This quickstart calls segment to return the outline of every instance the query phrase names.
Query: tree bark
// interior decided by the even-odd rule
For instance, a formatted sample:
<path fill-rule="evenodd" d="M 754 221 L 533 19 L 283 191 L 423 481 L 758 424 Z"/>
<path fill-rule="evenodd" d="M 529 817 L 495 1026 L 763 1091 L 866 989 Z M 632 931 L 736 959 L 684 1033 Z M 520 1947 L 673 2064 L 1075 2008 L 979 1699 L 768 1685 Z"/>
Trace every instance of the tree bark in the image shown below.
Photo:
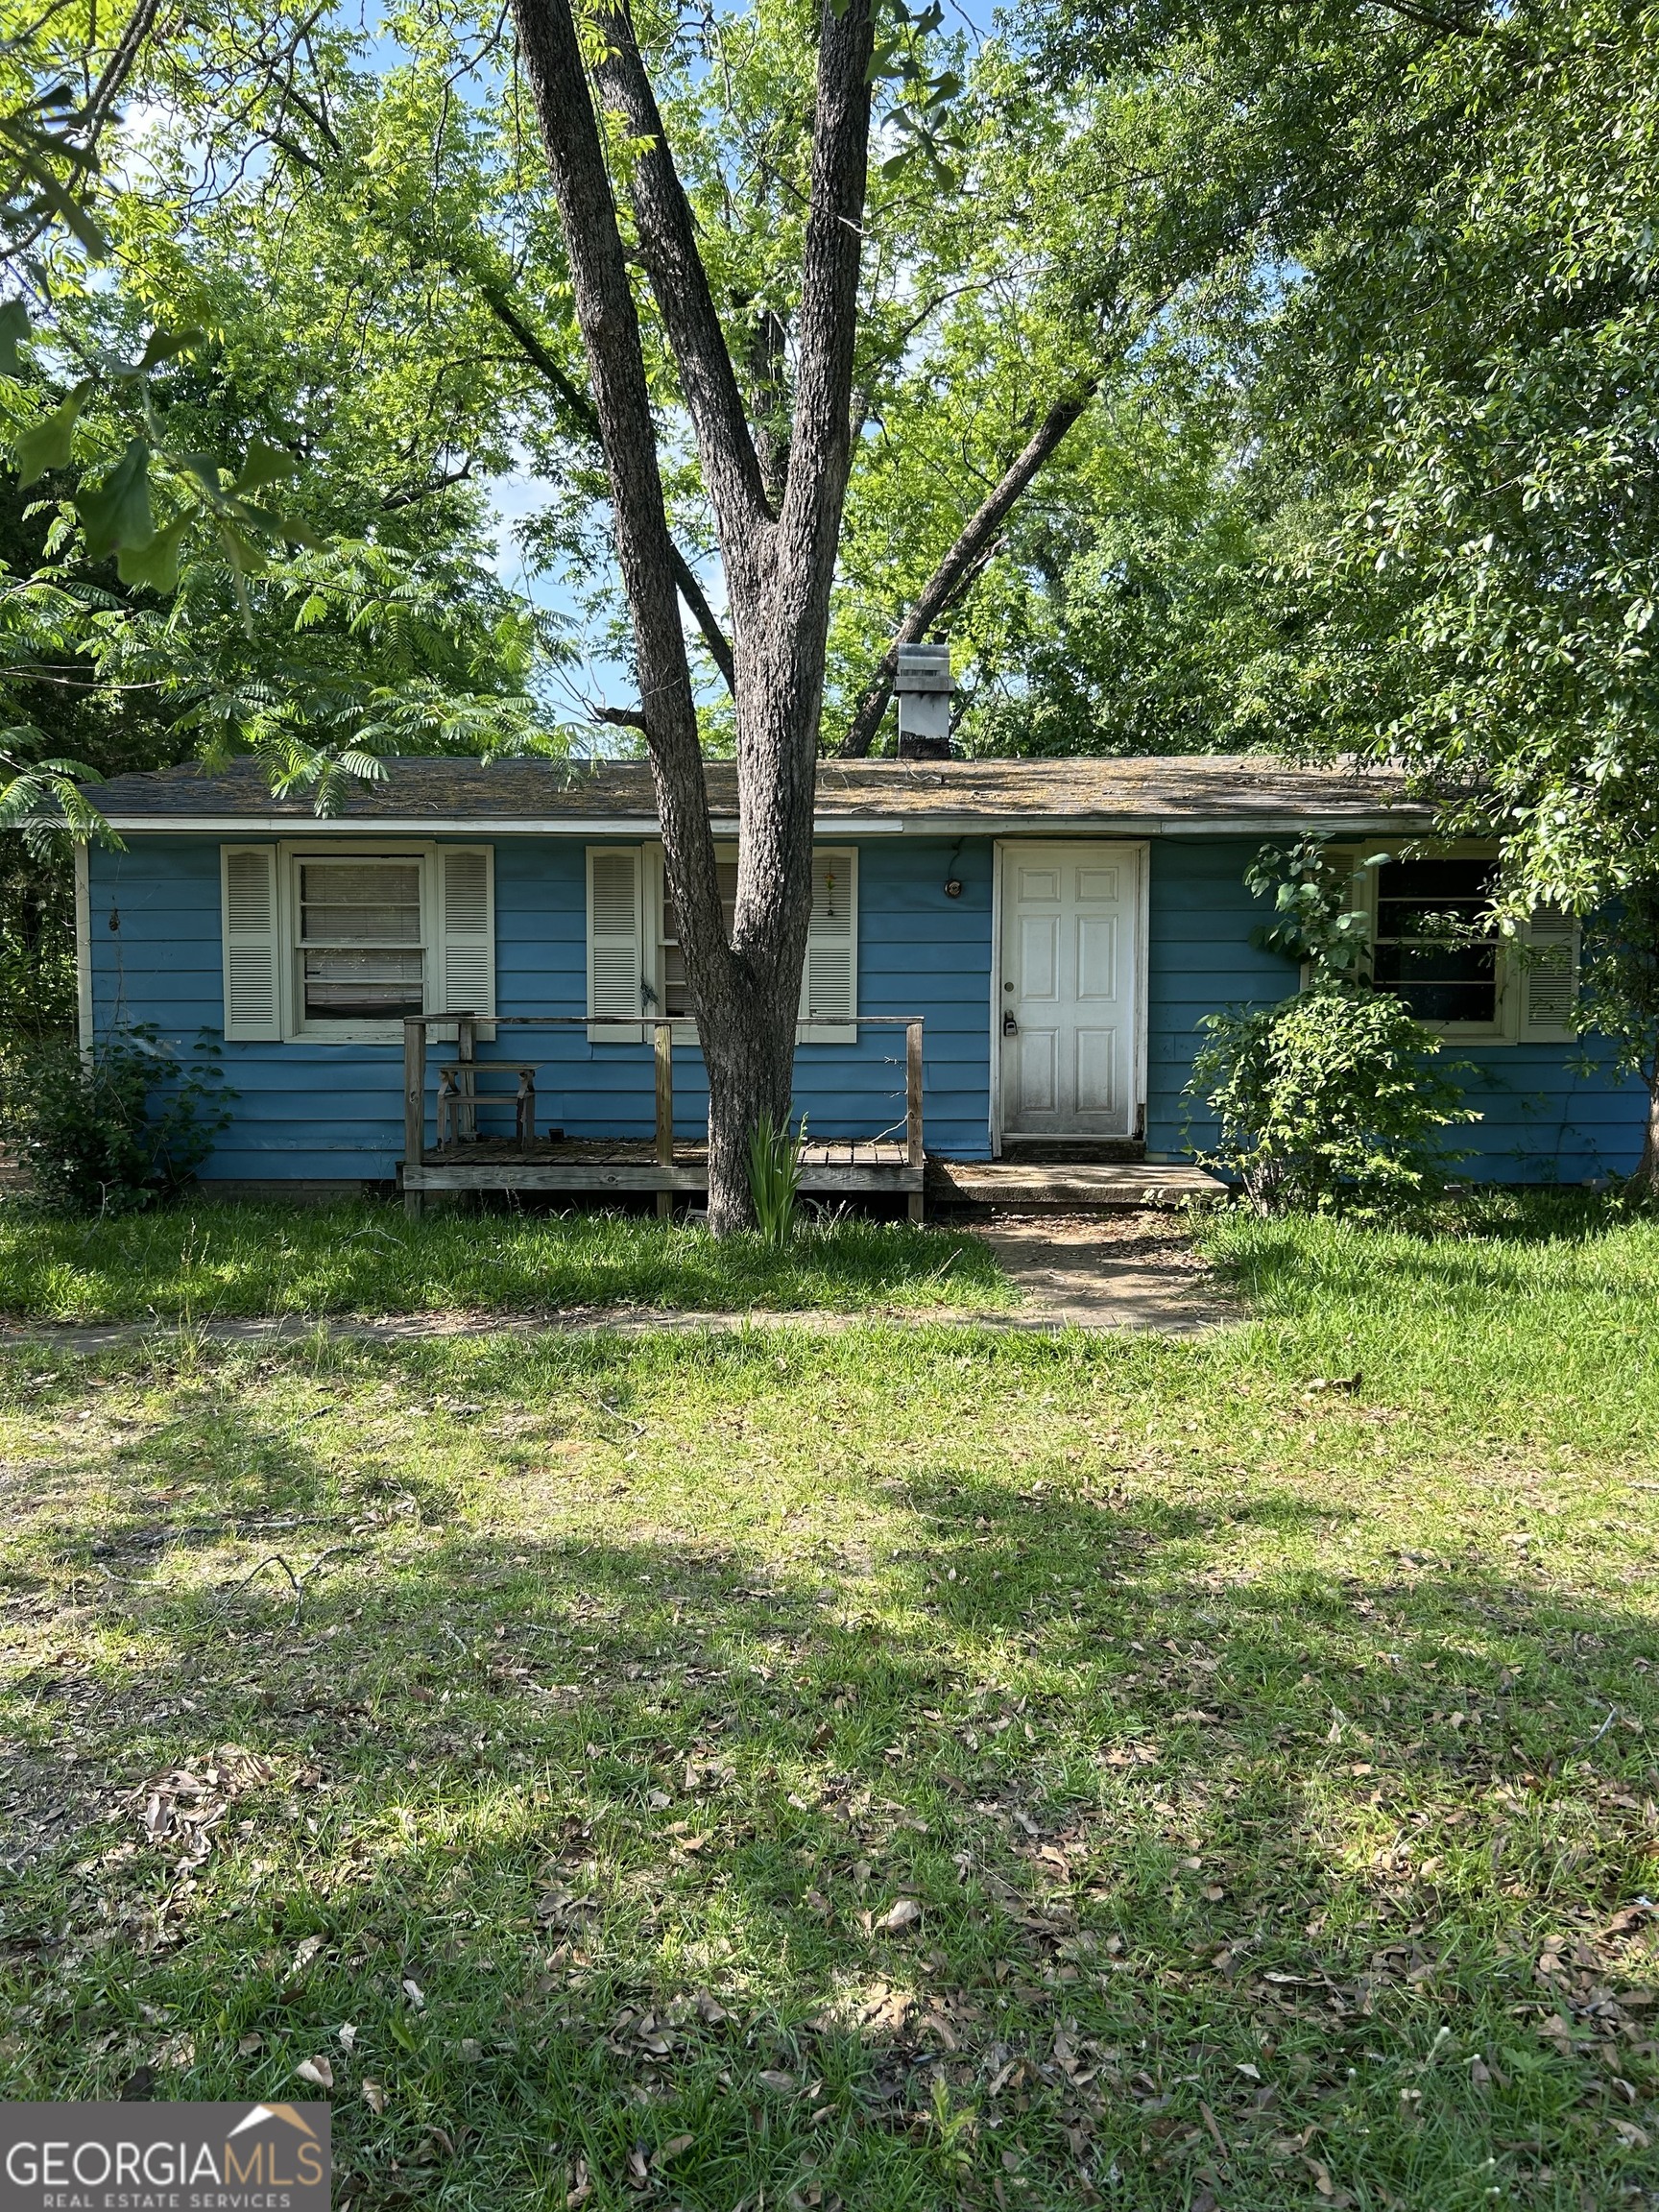
<path fill-rule="evenodd" d="M 830 597 L 851 452 L 850 399 L 870 118 L 871 0 L 826 0 L 820 18 L 816 111 L 798 336 L 796 418 L 781 499 L 773 508 L 643 59 L 625 12 L 615 9 L 600 21 L 607 42 L 594 78 L 634 141 L 629 185 L 640 252 L 676 362 L 715 513 L 732 613 L 739 816 L 739 867 L 734 923 L 727 938 L 639 332 L 598 124 L 569 0 L 512 0 L 519 41 L 548 158 L 612 488 L 617 555 L 630 608 L 640 690 L 639 713 L 657 786 L 665 859 L 709 1077 L 709 1223 L 721 1235 L 753 1220 L 747 1170 L 749 1136 L 762 1118 L 780 1126 L 789 1118 L 800 982 L 810 911 L 813 801 Z"/>
<path fill-rule="evenodd" d="M 858 700 L 838 752 L 841 757 L 867 757 L 890 702 L 901 646 L 918 642 L 973 582 L 994 547 L 996 536 L 1013 506 L 1083 412 L 1095 388 L 1093 382 L 1056 402 L 1029 441 L 963 528 L 900 626 Z"/>
<path fill-rule="evenodd" d="M 481 298 L 528 360 L 549 384 L 575 428 L 598 445 L 602 440 L 597 415 L 588 396 L 565 372 L 500 286 L 473 276 L 457 259 L 449 264 L 464 280 L 475 281 Z M 692 616 L 728 688 L 734 684 L 734 671 L 731 646 L 696 575 L 670 538 L 669 551 L 680 594 Z"/>

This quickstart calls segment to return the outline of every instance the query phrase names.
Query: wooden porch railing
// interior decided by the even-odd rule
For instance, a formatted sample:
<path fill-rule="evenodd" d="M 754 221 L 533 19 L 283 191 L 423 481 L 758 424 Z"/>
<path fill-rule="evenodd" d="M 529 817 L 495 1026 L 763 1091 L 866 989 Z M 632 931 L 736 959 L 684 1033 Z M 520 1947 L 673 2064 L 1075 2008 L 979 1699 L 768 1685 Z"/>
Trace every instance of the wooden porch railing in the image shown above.
<path fill-rule="evenodd" d="M 454 1066 L 441 1070 L 438 1101 L 438 1138 L 441 1146 L 474 1139 L 478 1105 L 477 1074 L 489 1069 L 517 1078 L 517 1092 L 490 1101 L 514 1106 L 517 1141 L 527 1156 L 535 1142 L 535 1066 L 513 1059 L 481 1063 L 477 1057 L 477 1034 L 481 1022 L 495 1029 L 589 1030 L 595 1025 L 590 1016 L 479 1016 L 451 1013 L 404 1018 L 405 1165 L 423 1166 L 426 1156 L 426 1100 L 429 1033 L 434 1028 L 455 1029 Z M 657 1192 L 659 1213 L 667 1215 L 679 1179 L 675 1174 L 673 1033 L 685 1016 L 641 1015 L 638 1026 L 652 1028 L 655 1108 L 654 1155 L 663 1179 Z M 859 1016 L 846 1025 L 858 1028 L 902 1028 L 905 1032 L 905 1100 L 903 1166 L 919 1176 L 925 1166 L 923 1105 L 923 1018 L 911 1016 Z M 420 1212 L 421 1192 L 409 1190 L 405 1200 L 411 1214 Z M 830 1140 L 837 1147 L 854 1141 Z"/>

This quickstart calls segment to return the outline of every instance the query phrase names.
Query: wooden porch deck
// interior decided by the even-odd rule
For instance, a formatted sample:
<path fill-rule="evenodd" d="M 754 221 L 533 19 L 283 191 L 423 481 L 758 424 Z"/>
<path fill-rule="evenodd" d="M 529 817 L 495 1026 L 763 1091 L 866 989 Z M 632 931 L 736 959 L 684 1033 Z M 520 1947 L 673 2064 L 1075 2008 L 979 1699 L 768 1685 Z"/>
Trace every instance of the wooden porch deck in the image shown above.
<path fill-rule="evenodd" d="M 1229 1195 L 1222 1180 L 1198 1167 L 1132 1161 L 1066 1160 L 1046 1155 L 1041 1159 L 1003 1159 L 992 1162 L 963 1163 L 930 1158 L 926 1163 L 926 1186 L 928 1203 L 984 1212 L 1084 1214 L 1177 1208 L 1189 1202 L 1218 1203 Z"/>
<path fill-rule="evenodd" d="M 517 1141 L 482 1139 L 429 1148 L 417 1167 L 403 1166 L 404 1190 L 440 1191 L 500 1190 L 591 1191 L 624 1193 L 701 1193 L 708 1189 L 707 1145 L 677 1141 L 671 1162 L 659 1161 L 652 1141 Z M 801 1154 L 801 1190 L 814 1193 L 922 1192 L 925 1168 L 909 1164 L 903 1143 L 846 1142 L 806 1143 Z"/>
<path fill-rule="evenodd" d="M 507 1190 L 655 1196 L 659 1213 L 667 1216 L 677 1194 L 697 1195 L 708 1190 L 707 1145 L 674 1137 L 673 1024 L 668 1018 L 642 1017 L 639 1028 L 652 1031 L 655 1135 L 651 1140 L 570 1140 L 556 1132 L 538 1134 L 537 1062 L 519 1058 L 478 1061 L 476 1047 L 483 1018 L 451 1015 L 413 1018 L 405 1021 L 405 1149 L 400 1173 L 406 1210 L 418 1215 L 428 1193 Z M 902 1194 L 910 1219 L 923 1219 L 926 1158 L 923 1138 L 923 1022 L 914 1017 L 859 1017 L 857 1026 L 901 1027 L 905 1031 L 903 1140 L 815 1139 L 802 1148 L 800 1190 L 826 1195 Z M 454 1035 L 455 1059 L 437 1070 L 436 1143 L 428 1138 L 427 1052 L 431 1031 L 447 1029 Z M 587 1017 L 494 1017 L 494 1031 L 590 1029 Z M 505 1116 L 517 1132 L 512 1137 L 478 1134 L 479 1115 Z"/>

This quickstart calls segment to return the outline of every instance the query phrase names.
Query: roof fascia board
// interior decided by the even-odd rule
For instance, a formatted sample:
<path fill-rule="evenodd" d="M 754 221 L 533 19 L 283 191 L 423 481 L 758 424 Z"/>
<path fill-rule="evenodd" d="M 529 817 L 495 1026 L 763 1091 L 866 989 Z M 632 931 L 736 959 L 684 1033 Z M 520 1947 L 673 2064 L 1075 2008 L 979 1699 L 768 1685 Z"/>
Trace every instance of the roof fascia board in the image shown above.
<path fill-rule="evenodd" d="M 460 835 L 469 836 L 613 836 L 636 839 L 661 834 L 656 816 L 552 819 L 481 816 L 366 819 L 359 817 L 315 820 L 290 816 L 233 815 L 170 816 L 112 814 L 107 817 L 109 827 L 125 834 L 210 833 L 274 835 L 290 839 L 349 835 L 359 837 Z M 894 834 L 907 826 L 899 820 L 820 815 L 815 818 L 815 833 Z M 710 818 L 717 836 L 736 831 L 736 815 L 716 815 Z"/>
<path fill-rule="evenodd" d="M 1197 815 L 970 813 L 902 816 L 818 815 L 814 834 L 902 835 L 1073 835 L 1082 831 L 1117 836 L 1169 836 L 1247 833 L 1282 834 L 1315 827 L 1369 835 L 1431 827 L 1430 809 L 1409 808 L 1363 814 L 1310 807 L 1298 810 Z M 110 815 L 108 827 L 125 834 L 248 834 L 301 838 L 410 836 L 576 836 L 635 838 L 661 835 L 657 817 L 530 818 L 472 816 L 325 820 L 259 815 Z M 736 827 L 735 816 L 712 817 L 717 835 Z"/>

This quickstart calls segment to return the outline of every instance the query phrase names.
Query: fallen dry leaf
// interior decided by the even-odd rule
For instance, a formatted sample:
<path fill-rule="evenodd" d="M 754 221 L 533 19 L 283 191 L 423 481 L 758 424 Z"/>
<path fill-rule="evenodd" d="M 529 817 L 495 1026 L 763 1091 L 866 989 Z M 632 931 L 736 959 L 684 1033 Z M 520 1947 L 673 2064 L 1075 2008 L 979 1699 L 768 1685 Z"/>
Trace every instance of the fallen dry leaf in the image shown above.
<path fill-rule="evenodd" d="M 781 2093 L 791 2090 L 796 2086 L 796 2078 L 789 2072 L 780 2069 L 763 2069 L 758 2074 L 757 2078 L 761 2084 L 771 2090 Z"/>
<path fill-rule="evenodd" d="M 330 2063 L 325 2056 L 320 2055 L 300 2062 L 296 2069 L 297 2075 L 301 2079 L 325 2088 L 333 2088 L 333 2075 Z"/>
<path fill-rule="evenodd" d="M 387 2096 L 383 2084 L 372 2079 L 365 2079 L 361 2085 L 361 2095 L 375 2115 L 381 2114 L 386 2107 Z"/>
<path fill-rule="evenodd" d="M 574 2163 L 573 2183 L 565 2198 L 566 2212 L 574 2212 L 592 2195 L 592 2184 L 585 2159 L 578 2157 Z"/>
<path fill-rule="evenodd" d="M 922 1917 L 922 1908 L 916 1900 L 904 1896 L 897 1900 L 878 1924 L 884 1933 L 897 1934 L 920 1921 Z"/>
<path fill-rule="evenodd" d="M 423 1992 L 418 1984 L 412 1979 L 405 1978 L 401 1985 L 403 1992 L 411 2005 L 417 2011 L 424 2010 L 425 2001 Z"/>
<path fill-rule="evenodd" d="M 695 2138 L 688 2132 L 674 2137 L 660 2147 L 653 2157 L 652 2164 L 661 2166 L 678 2157 L 693 2146 Z"/>
<path fill-rule="evenodd" d="M 337 2032 L 337 2039 L 348 2053 L 353 2052 L 358 2032 L 354 2024 L 349 2022 L 342 2025 Z"/>

